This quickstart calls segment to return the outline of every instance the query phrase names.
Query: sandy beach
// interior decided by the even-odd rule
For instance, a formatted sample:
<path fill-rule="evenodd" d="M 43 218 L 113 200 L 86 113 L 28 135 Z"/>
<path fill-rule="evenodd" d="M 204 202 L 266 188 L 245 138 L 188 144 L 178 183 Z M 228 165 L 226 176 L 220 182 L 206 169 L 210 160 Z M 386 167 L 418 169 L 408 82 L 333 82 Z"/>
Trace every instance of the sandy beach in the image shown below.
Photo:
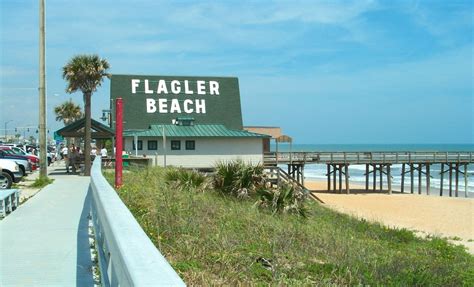
<path fill-rule="evenodd" d="M 391 196 L 385 191 L 366 191 L 364 186 L 351 185 L 351 194 L 327 193 L 327 183 L 323 181 L 313 181 L 305 183 L 306 187 L 310 190 L 325 203 L 325 205 L 335 210 L 368 220 L 380 222 L 390 227 L 405 228 L 415 231 L 422 237 L 428 234 L 451 238 L 451 242 L 467 246 L 471 254 L 474 254 L 474 199 L 432 196 L 394 192 Z"/>

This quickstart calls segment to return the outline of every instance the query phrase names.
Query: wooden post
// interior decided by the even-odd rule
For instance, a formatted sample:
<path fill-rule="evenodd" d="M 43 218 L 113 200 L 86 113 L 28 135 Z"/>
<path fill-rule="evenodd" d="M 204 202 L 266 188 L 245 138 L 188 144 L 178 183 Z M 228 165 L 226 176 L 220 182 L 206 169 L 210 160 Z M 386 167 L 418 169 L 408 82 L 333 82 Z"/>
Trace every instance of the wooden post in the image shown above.
<path fill-rule="evenodd" d="M 330 191 L 331 189 L 331 165 L 329 164 L 327 164 L 327 190 Z"/>
<path fill-rule="evenodd" d="M 449 163 L 449 195 L 451 198 L 452 194 L 452 165 L 453 164 Z"/>
<path fill-rule="evenodd" d="M 297 165 L 293 165 L 293 178 L 296 179 L 296 182 L 300 182 L 300 167 Z"/>
<path fill-rule="evenodd" d="M 365 184 L 366 188 L 366 191 L 370 190 L 369 189 L 369 164 L 366 164 L 366 186 Z"/>
<path fill-rule="evenodd" d="M 443 194 L 443 185 L 444 169 L 444 163 L 441 163 L 441 167 L 440 180 L 440 196 L 444 195 Z"/>
<path fill-rule="evenodd" d="M 422 164 L 418 164 L 418 194 L 421 194 L 422 188 Z"/>
<path fill-rule="evenodd" d="M 384 190 L 383 189 L 383 166 L 385 165 L 381 164 L 379 166 L 379 181 L 380 191 Z"/>
<path fill-rule="evenodd" d="M 388 190 L 389 194 L 392 194 L 391 177 L 391 166 L 389 163 L 387 166 L 387 178 Z"/>
<path fill-rule="evenodd" d="M 333 190 L 336 191 L 337 173 L 337 169 L 335 164 L 333 164 Z"/>
<path fill-rule="evenodd" d="M 426 166 L 426 189 L 427 195 L 430 195 L 430 163 L 427 163 Z"/>
<path fill-rule="evenodd" d="M 467 167 L 468 169 L 468 164 L 465 164 L 464 167 L 464 181 L 465 193 L 465 197 L 468 197 L 468 171 Z"/>
<path fill-rule="evenodd" d="M 339 193 L 342 193 L 342 165 L 339 165 Z"/>
<path fill-rule="evenodd" d="M 275 139 L 276 148 L 275 155 L 276 166 L 278 166 L 279 162 L 278 153 L 279 149 L 278 151 L 278 141 L 279 140 Z"/>
<path fill-rule="evenodd" d="M 458 197 L 459 177 L 459 163 L 456 163 L 455 166 L 456 170 L 455 171 L 455 196 Z"/>
<path fill-rule="evenodd" d="M 410 189 L 412 195 L 414 192 L 414 167 L 412 163 L 410 163 L 410 185 L 411 183 Z"/>
<path fill-rule="evenodd" d="M 373 166 L 373 191 L 377 190 L 376 189 L 376 166 L 375 164 L 371 165 Z"/>
<path fill-rule="evenodd" d="M 401 179 L 401 193 L 404 193 L 404 185 L 405 169 L 405 165 L 403 162 L 402 166 Z"/>
<path fill-rule="evenodd" d="M 346 194 L 349 194 L 350 193 L 349 182 L 349 175 L 348 164 L 345 164 L 345 180 L 346 190 Z"/>
<path fill-rule="evenodd" d="M 301 171 L 302 177 L 301 182 L 304 187 L 305 176 L 304 178 L 304 163 L 301 167 Z"/>

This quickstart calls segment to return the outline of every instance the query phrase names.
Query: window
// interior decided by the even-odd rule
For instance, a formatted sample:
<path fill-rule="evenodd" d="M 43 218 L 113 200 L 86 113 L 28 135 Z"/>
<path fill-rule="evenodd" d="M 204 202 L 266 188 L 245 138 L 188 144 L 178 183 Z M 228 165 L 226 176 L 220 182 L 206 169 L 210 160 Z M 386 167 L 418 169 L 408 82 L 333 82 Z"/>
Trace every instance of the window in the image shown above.
<path fill-rule="evenodd" d="M 137 150 L 141 150 L 143 149 L 143 145 L 142 140 L 138 140 L 137 143 L 137 148 L 138 146 Z M 132 149 L 135 150 L 135 142 L 136 141 L 132 140 Z"/>
<path fill-rule="evenodd" d="M 186 140 L 185 145 L 186 150 L 195 150 L 195 141 L 193 140 Z"/>
<path fill-rule="evenodd" d="M 181 148 L 181 142 L 178 140 L 172 140 L 171 143 L 171 150 L 180 150 Z"/>
<path fill-rule="evenodd" d="M 157 150 L 157 141 L 155 140 L 148 140 L 147 145 L 148 143 L 148 150 Z"/>

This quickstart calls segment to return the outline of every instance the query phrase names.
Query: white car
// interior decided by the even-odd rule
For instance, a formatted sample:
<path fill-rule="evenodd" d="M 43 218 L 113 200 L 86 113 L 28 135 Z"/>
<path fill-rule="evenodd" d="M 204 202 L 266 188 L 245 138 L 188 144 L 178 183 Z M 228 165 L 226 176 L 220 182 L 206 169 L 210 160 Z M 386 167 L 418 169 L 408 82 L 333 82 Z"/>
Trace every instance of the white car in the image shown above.
<path fill-rule="evenodd" d="M 6 159 L 17 163 L 19 166 L 22 176 L 25 176 L 27 172 L 31 172 L 32 170 L 32 162 L 26 156 L 14 155 L 9 154 L 3 150 L 0 150 L 0 159 Z"/>
<path fill-rule="evenodd" d="M 0 189 L 9 189 L 14 182 L 17 183 L 21 180 L 22 176 L 22 172 L 21 172 L 18 164 L 13 161 L 4 159 L 0 159 L 0 171 L 1 169 L 0 178 Z"/>

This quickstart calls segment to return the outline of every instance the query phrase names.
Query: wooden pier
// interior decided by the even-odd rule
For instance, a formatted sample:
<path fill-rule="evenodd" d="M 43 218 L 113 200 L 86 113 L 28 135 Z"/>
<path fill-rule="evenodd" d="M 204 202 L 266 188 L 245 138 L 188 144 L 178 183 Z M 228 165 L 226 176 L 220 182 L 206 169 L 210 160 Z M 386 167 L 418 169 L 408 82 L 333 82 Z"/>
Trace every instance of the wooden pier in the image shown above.
<path fill-rule="evenodd" d="M 406 192 L 405 176 L 409 176 L 409 193 L 415 193 L 415 178 L 419 179 L 416 193 L 423 194 L 423 181 L 425 185 L 425 191 L 428 196 L 431 192 L 431 164 L 441 164 L 440 181 L 440 196 L 442 196 L 445 188 L 444 177 L 448 177 L 447 189 L 450 196 L 459 196 L 459 178 L 461 174 L 464 179 L 465 196 L 467 197 L 468 177 L 468 165 L 474 162 L 474 152 L 277 152 L 271 152 L 264 155 L 264 166 L 276 166 L 283 163 L 288 166 L 288 174 L 296 181 L 304 185 L 304 167 L 308 164 L 327 164 L 327 189 L 350 194 L 349 177 L 349 166 L 356 164 L 365 164 L 365 190 L 377 190 L 377 179 L 379 190 L 383 190 L 385 177 L 388 194 L 392 194 L 392 164 L 402 164 L 401 177 L 401 193 Z M 372 177 L 372 186 L 369 185 Z"/>

